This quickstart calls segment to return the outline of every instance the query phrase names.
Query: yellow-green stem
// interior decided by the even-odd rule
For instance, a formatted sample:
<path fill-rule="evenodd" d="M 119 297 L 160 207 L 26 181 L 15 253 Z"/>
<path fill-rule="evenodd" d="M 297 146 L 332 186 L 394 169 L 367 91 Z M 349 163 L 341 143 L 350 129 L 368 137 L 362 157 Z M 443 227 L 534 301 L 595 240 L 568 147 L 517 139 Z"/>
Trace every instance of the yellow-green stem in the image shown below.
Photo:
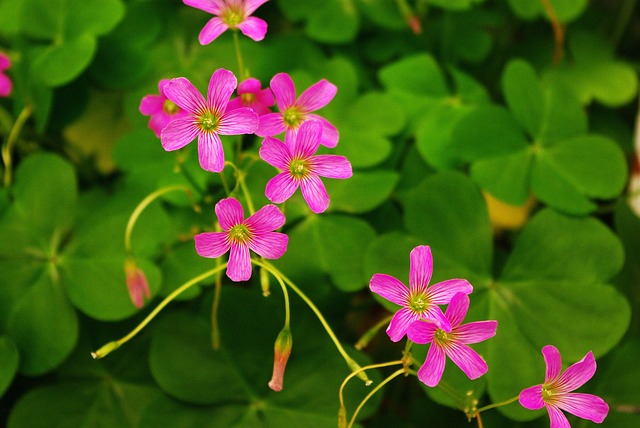
<path fill-rule="evenodd" d="M 251 215 L 255 213 L 255 209 L 252 201 L 251 196 L 248 190 L 244 179 L 245 177 L 244 172 L 240 171 L 238 171 L 238 179 L 244 196 Z"/>
<path fill-rule="evenodd" d="M 339 399 L 341 408 L 345 408 L 345 405 L 343 396 L 343 392 L 345 387 L 349 380 L 358 375 L 359 372 L 366 370 L 378 368 L 386 367 L 394 365 L 403 364 L 403 360 L 392 361 L 388 362 L 369 365 L 363 367 L 349 374 L 343 381 L 339 390 Z"/>
<path fill-rule="evenodd" d="M 404 373 L 404 369 L 400 369 L 395 372 L 385 379 L 368 393 L 367 395 L 358 406 L 354 412 L 349 423 L 347 427 L 348 428 L 352 427 L 355 422 L 357 416 L 359 412 L 369 399 L 379 390 L 386 384 L 398 376 Z"/>
<path fill-rule="evenodd" d="M 104 357 L 111 352 L 117 349 L 122 345 L 127 342 L 140 332 L 160 311 L 179 295 L 194 285 L 223 270 L 227 265 L 226 263 L 193 278 L 182 285 L 162 300 L 147 316 L 144 320 L 129 333 L 123 337 L 115 341 L 110 342 L 91 354 L 94 359 L 99 359 Z"/>
<path fill-rule="evenodd" d="M 151 193 L 142 200 L 134 210 L 129 219 L 125 231 L 125 250 L 127 254 L 131 254 L 131 238 L 134 226 L 142 212 L 155 200 L 161 196 L 172 191 L 179 190 L 185 191 L 190 198 L 191 194 L 191 189 L 185 186 L 179 185 L 174 185 L 161 188 Z"/>
<path fill-rule="evenodd" d="M 516 396 L 506 400 L 496 403 L 491 404 L 480 408 L 468 416 L 471 417 L 469 418 L 474 417 L 480 413 L 493 408 L 499 407 L 510 404 L 518 400 L 520 396 Z"/>
<path fill-rule="evenodd" d="M 232 30 L 234 42 L 235 51 L 238 63 L 239 69 L 240 80 L 244 80 L 249 77 L 249 73 L 244 67 L 244 63 L 240 47 L 240 43 L 237 29 Z"/>
<path fill-rule="evenodd" d="M 280 276 L 287 286 L 293 290 L 307 305 L 314 313 L 333 342 L 338 351 L 342 356 L 353 372 L 361 368 L 347 353 L 322 314 L 312 301 L 289 279 L 274 266 L 266 261 L 253 260 L 254 263 L 267 269 L 275 276 Z M 364 371 L 360 371 L 357 376 L 366 382 L 365 383 L 370 384 L 371 382 Z"/>
<path fill-rule="evenodd" d="M 216 277 L 214 293 L 213 301 L 212 306 L 212 316 L 211 314 L 212 322 L 212 346 L 214 350 L 218 350 L 220 347 L 220 336 L 218 320 L 218 310 L 220 301 L 222 281 L 222 274 L 220 270 Z M 220 266 L 220 258 L 216 258 L 216 266 Z"/>
<path fill-rule="evenodd" d="M 20 133 L 25 123 L 33 111 L 32 105 L 26 105 L 22 110 L 19 115 L 10 131 L 5 145 L 2 147 L 1 154 L 5 169 L 4 168 L 3 181 L 4 187 L 9 187 L 12 180 L 12 154 L 13 148 L 17 141 Z"/>
<path fill-rule="evenodd" d="M 388 324 L 388 322 L 392 319 L 393 315 L 389 315 L 389 316 L 383 319 L 377 323 L 372 327 L 364 333 L 354 346 L 356 349 L 360 350 L 367 346 L 368 344 L 373 338 L 381 328 Z"/>

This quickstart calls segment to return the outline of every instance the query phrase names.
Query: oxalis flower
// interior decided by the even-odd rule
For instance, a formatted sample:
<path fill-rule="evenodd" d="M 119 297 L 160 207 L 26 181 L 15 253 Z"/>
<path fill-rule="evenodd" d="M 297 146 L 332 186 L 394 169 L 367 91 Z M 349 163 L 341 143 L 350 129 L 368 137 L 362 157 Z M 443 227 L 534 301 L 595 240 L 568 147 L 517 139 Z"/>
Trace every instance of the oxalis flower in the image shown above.
<path fill-rule="evenodd" d="M 429 286 L 433 268 L 433 261 L 430 246 L 417 246 L 410 252 L 410 269 L 409 288 L 396 278 L 385 274 L 376 274 L 371 278 L 370 289 L 386 299 L 402 307 L 394 315 L 387 329 L 387 333 L 392 341 L 396 342 L 402 339 L 410 325 L 417 320 L 425 320 L 432 321 L 446 332 L 450 332 L 452 327 L 450 322 L 438 305 L 448 304 L 456 293 L 461 292 L 465 294 L 471 293 L 473 289 L 470 283 L 463 279 L 451 279 Z"/>
<path fill-rule="evenodd" d="M 170 122 L 161 132 L 161 140 L 163 148 L 168 151 L 176 150 L 185 146 L 198 137 L 198 151 L 200 164 L 203 169 L 213 172 L 221 172 L 224 167 L 224 154 L 222 144 L 219 135 L 227 135 L 250 134 L 256 130 L 259 120 L 257 115 L 252 109 L 244 107 L 226 111 L 230 97 L 237 85 L 237 80 L 233 73 L 224 69 L 218 69 L 211 76 L 206 100 L 191 83 L 187 78 L 173 78 L 164 88 L 164 91 L 169 100 L 188 113 L 186 117 L 179 118 Z"/>
<path fill-rule="evenodd" d="M 315 155 L 320 143 L 322 131 L 322 124 L 316 121 L 306 121 L 300 128 L 297 134 L 289 133 L 285 134 L 285 144 L 273 137 L 265 138 L 259 151 L 260 157 L 268 163 L 282 171 L 267 183 L 265 193 L 268 199 L 275 203 L 281 203 L 287 200 L 300 186 L 303 197 L 313 212 L 322 213 L 327 209 L 330 199 L 322 182 L 319 177 L 344 179 L 352 176 L 351 165 L 345 156 L 331 155 Z"/>
<path fill-rule="evenodd" d="M 488 371 L 488 366 L 479 354 L 467 345 L 487 340 L 495 335 L 497 327 L 497 321 L 493 320 L 481 321 L 461 324 L 469 308 L 469 298 L 466 294 L 458 292 L 454 295 L 446 310 L 445 315 L 451 326 L 451 331 L 446 331 L 431 322 L 417 321 L 411 324 L 407 331 L 408 338 L 414 342 L 420 344 L 431 343 L 424 363 L 418 371 L 418 377 L 422 382 L 431 387 L 435 387 L 441 379 L 445 367 L 447 355 L 471 380 L 481 377 Z"/>
<path fill-rule="evenodd" d="M 12 91 L 12 80 L 3 72 L 11 66 L 11 62 L 9 57 L 1 52 L 0 54 L 0 96 L 6 97 L 10 95 Z"/>
<path fill-rule="evenodd" d="M 243 209 L 239 201 L 233 198 L 227 198 L 219 201 L 215 206 L 215 210 L 222 232 L 207 232 L 196 235 L 194 239 L 197 253 L 202 257 L 217 258 L 230 251 L 226 274 L 231 280 L 236 282 L 249 280 L 252 272 L 249 249 L 253 251 L 259 255 L 268 259 L 275 259 L 280 257 L 285 253 L 288 242 L 288 237 L 285 233 L 273 232 L 285 224 L 285 217 L 276 205 L 266 205 L 245 220 Z"/>
<path fill-rule="evenodd" d="M 260 116 L 271 113 L 270 107 L 274 104 L 273 94 L 269 88 L 262 89 L 260 81 L 254 78 L 248 78 L 240 83 L 237 90 L 238 96 L 230 101 L 227 106 L 227 110 L 230 110 L 242 107 L 247 107 L 251 108 Z"/>
<path fill-rule="evenodd" d="M 331 83 L 323 79 L 313 85 L 306 90 L 296 100 L 296 91 L 293 81 L 287 73 L 279 73 L 274 76 L 270 83 L 270 87 L 275 97 L 277 106 L 280 112 L 267 114 L 260 117 L 260 122 L 256 134 L 261 137 L 274 136 L 286 131 L 295 133 L 303 122 L 310 119 L 322 122 L 322 138 L 320 144 L 332 148 L 337 145 L 339 137 L 338 130 L 326 119 L 312 112 L 326 106 L 333 98 L 337 91 L 337 87 Z"/>
<path fill-rule="evenodd" d="M 158 87 L 159 95 L 151 94 L 143 97 L 138 110 L 145 116 L 151 116 L 148 125 L 151 130 L 160 138 L 161 132 L 168 123 L 178 118 L 187 116 L 189 114 L 180 108 L 175 103 L 168 99 L 163 90 L 169 82 L 169 79 L 163 79 L 159 81 Z"/>
<path fill-rule="evenodd" d="M 544 357 L 546 366 L 545 383 L 522 390 L 519 396 L 519 401 L 522 406 L 531 410 L 536 410 L 545 407 L 549 415 L 551 428 L 571 428 L 563 410 L 581 418 L 600 423 L 606 418 L 609 408 L 606 402 L 598 396 L 584 393 L 574 393 L 573 391 L 586 383 L 594 375 L 596 368 L 596 362 L 592 352 L 588 352 L 583 359 L 572 365 L 562 373 L 562 360 L 559 350 L 550 344 L 542 348 L 542 353 Z"/>
<path fill-rule="evenodd" d="M 266 22 L 259 18 L 250 16 L 256 9 L 269 0 L 183 0 L 184 4 L 204 11 L 216 15 L 210 19 L 201 31 L 198 38 L 200 43 L 203 45 L 209 44 L 224 32 L 229 29 L 238 29 L 245 35 L 256 41 L 262 40 L 265 36 L 268 26 Z"/>

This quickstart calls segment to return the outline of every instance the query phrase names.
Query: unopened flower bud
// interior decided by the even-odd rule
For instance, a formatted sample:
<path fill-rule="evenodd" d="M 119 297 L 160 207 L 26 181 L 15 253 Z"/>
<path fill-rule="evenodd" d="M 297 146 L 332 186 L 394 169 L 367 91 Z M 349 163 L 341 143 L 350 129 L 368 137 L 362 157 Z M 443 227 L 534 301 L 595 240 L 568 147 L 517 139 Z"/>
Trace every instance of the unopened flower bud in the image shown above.
<path fill-rule="evenodd" d="M 420 19 L 417 15 L 411 15 L 406 17 L 406 20 L 407 24 L 414 34 L 421 34 L 422 32 L 422 25 Z"/>
<path fill-rule="evenodd" d="M 281 330 L 276 340 L 274 348 L 274 364 L 272 378 L 267 385 L 274 391 L 281 391 L 283 386 L 283 380 L 285 368 L 292 349 L 292 336 L 288 326 Z"/>
<path fill-rule="evenodd" d="M 133 258 L 128 258 L 125 262 L 125 269 L 126 283 L 132 303 L 138 308 L 142 308 L 144 305 L 144 298 L 150 299 L 151 295 L 147 279 L 143 271 L 138 267 Z"/>

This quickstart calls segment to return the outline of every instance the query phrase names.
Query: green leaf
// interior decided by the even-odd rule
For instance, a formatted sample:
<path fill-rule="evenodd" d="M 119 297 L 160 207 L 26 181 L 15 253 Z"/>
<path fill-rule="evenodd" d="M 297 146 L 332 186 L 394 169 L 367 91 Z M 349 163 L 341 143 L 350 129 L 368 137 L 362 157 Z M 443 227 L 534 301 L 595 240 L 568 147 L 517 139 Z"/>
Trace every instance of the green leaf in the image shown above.
<path fill-rule="evenodd" d="M 459 173 L 443 172 L 425 179 L 421 184 L 401 195 L 400 199 L 404 207 L 404 220 L 407 230 L 416 237 L 422 239 L 424 244 L 432 247 L 434 254 L 446 259 L 446 263 L 459 267 L 451 277 L 464 277 L 478 285 L 483 282 L 482 278 L 490 274 L 492 266 L 493 252 L 491 241 L 491 228 L 485 202 L 479 190 L 467 177 Z"/>
<path fill-rule="evenodd" d="M 379 72 L 379 79 L 389 92 L 397 91 L 419 96 L 422 95 L 441 97 L 447 96 L 449 92 L 443 75 L 436 61 L 431 55 L 425 54 L 421 54 L 404 58 L 396 62 L 381 68 Z"/>
<path fill-rule="evenodd" d="M 567 23 L 575 20 L 585 11 L 588 4 L 588 0 L 550 0 L 550 3 L 558 20 L 563 23 Z M 542 15 L 549 19 L 549 17 L 541 1 L 517 0 L 509 0 L 509 4 L 511 8 L 518 17 L 527 20 L 531 20 Z"/>
<path fill-rule="evenodd" d="M 434 6 L 449 10 L 460 11 L 466 10 L 472 7 L 473 4 L 482 2 L 485 0 L 429 0 L 429 4 Z"/>
<path fill-rule="evenodd" d="M 388 94 L 377 92 L 368 92 L 357 99 L 347 111 L 345 120 L 353 129 L 365 129 L 369 132 L 386 136 L 391 136 L 398 133 L 405 126 L 405 115 L 403 109 Z"/>
<path fill-rule="evenodd" d="M 6 336 L 0 336 L 0 397 L 2 397 L 5 392 L 9 387 L 19 367 L 19 355 L 17 346 L 11 338 Z"/>
<path fill-rule="evenodd" d="M 350 41 L 354 39 L 358 31 L 359 25 L 359 17 L 353 0 L 314 0 L 306 2 L 303 5 L 295 0 L 279 0 L 280 7 L 287 16 L 293 20 L 303 20 L 306 22 L 305 31 L 310 38 L 325 43 L 342 43 Z"/>
<path fill-rule="evenodd" d="M 345 126 L 339 127 L 340 137 L 340 142 L 333 153 L 340 155 L 346 156 L 354 168 L 363 168 L 375 166 L 379 164 L 389 157 L 392 151 L 392 144 L 389 139 L 381 135 L 369 132 L 365 129 L 359 129 L 353 128 L 345 124 Z"/>
<path fill-rule="evenodd" d="M 407 25 L 399 9 L 396 4 L 385 0 L 358 0 L 359 8 L 371 21 L 385 28 L 397 30 L 405 29 Z"/>
<path fill-rule="evenodd" d="M 370 211 L 378 206 L 388 199 L 396 186 L 399 178 L 399 174 L 393 171 L 376 170 L 369 172 L 356 172 L 351 178 L 344 180 L 326 180 L 325 184 L 328 192 L 331 198 L 330 209 L 333 211 L 341 211 L 349 213 L 362 213 Z"/>
<path fill-rule="evenodd" d="M 475 182 L 477 182 L 481 188 L 503 202 L 513 205 L 522 205 L 526 201 L 530 194 L 529 188 L 530 182 L 531 167 L 533 160 L 533 156 L 531 151 L 528 147 L 520 151 L 497 156 L 486 159 L 481 159 L 473 163 L 471 167 L 471 176 Z"/>
<path fill-rule="evenodd" d="M 195 250 L 195 246 L 193 241 L 189 241 L 175 248 L 165 256 L 161 265 L 162 270 L 163 286 L 161 290 L 161 295 L 166 296 L 191 279 L 197 274 L 212 269 L 215 265 L 215 261 L 199 256 Z M 199 285 L 194 285 L 186 291 L 176 298 L 176 300 L 186 300 L 194 298 L 200 294 L 201 288 Z M 213 282 L 213 278 L 209 281 Z"/>
<path fill-rule="evenodd" d="M 77 77 L 90 63 L 96 50 L 97 44 L 95 37 L 85 34 L 63 44 L 57 45 L 51 45 L 45 48 L 38 49 L 35 57 L 31 65 L 31 72 L 33 79 L 46 85 L 51 87 L 60 86 L 69 82 Z"/>

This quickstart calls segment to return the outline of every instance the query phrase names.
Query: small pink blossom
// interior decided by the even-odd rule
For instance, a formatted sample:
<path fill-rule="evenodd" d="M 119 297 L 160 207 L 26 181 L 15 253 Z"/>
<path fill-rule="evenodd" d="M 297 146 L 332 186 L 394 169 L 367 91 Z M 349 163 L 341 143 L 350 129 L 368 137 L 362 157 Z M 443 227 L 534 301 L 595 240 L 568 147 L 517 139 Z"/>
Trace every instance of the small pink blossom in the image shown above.
<path fill-rule="evenodd" d="M 245 220 L 243 209 L 239 201 L 233 198 L 227 198 L 219 201 L 215 206 L 215 210 L 222 232 L 205 232 L 195 236 L 195 245 L 197 253 L 202 257 L 217 258 L 230 251 L 228 265 L 226 273 L 231 280 L 236 282 L 249 280 L 252 272 L 249 249 L 253 251 L 264 258 L 271 259 L 279 258 L 285 253 L 289 239 L 286 234 L 274 231 L 285 224 L 285 217 L 276 205 L 266 205 Z"/>
<path fill-rule="evenodd" d="M 10 95 L 12 91 L 12 80 L 3 72 L 11 66 L 11 62 L 9 57 L 1 52 L 0 54 L 0 96 L 5 97 Z"/>
<path fill-rule="evenodd" d="M 411 324 L 407 331 L 407 335 L 410 340 L 419 344 L 431 343 L 424 363 L 418 371 L 418 378 L 428 386 L 433 387 L 439 383 L 444 371 L 447 356 L 472 380 L 480 377 L 488 371 L 488 366 L 479 354 L 467 345 L 477 343 L 489 339 L 495 335 L 497 327 L 497 321 L 493 320 L 473 322 L 461 325 L 469 307 L 469 296 L 460 292 L 454 295 L 444 314 L 451 326 L 451 331 L 445 331 L 432 322 L 418 321 Z"/>
<path fill-rule="evenodd" d="M 254 78 L 249 78 L 240 83 L 237 90 L 238 96 L 230 101 L 227 106 L 227 110 L 230 110 L 242 107 L 247 107 L 251 108 L 260 116 L 271 113 L 271 111 L 269 107 L 274 105 L 274 100 L 272 92 L 269 88 L 261 89 L 261 85 L 260 81 Z"/>
<path fill-rule="evenodd" d="M 325 187 L 319 177 L 343 179 L 353 176 L 351 165 L 345 156 L 331 155 L 315 155 L 320 143 L 322 130 L 322 124 L 313 120 L 302 124 L 297 134 L 289 133 L 285 134 L 285 144 L 273 137 L 265 137 L 259 152 L 260 157 L 268 163 L 282 171 L 267 183 L 265 193 L 268 199 L 275 203 L 282 203 L 291 197 L 299 186 L 303 196 L 313 212 L 322 213 L 327 209 L 330 200 Z"/>
<path fill-rule="evenodd" d="M 559 350 L 550 344 L 542 348 L 542 353 L 544 357 L 546 366 L 545 383 L 524 389 L 519 396 L 519 401 L 522 406 L 530 410 L 538 410 L 545 406 L 549 415 L 551 428 L 571 428 L 568 420 L 561 410 L 563 410 L 581 418 L 600 423 L 606 418 L 609 408 L 606 402 L 599 397 L 591 394 L 572 392 L 586 383 L 594 374 L 596 370 L 596 362 L 592 352 L 588 352 L 583 359 L 570 366 L 562 373 L 562 360 Z"/>
<path fill-rule="evenodd" d="M 256 41 L 261 41 L 265 36 L 268 26 L 266 22 L 259 18 L 251 16 L 255 10 L 269 0 L 183 0 L 184 4 L 204 11 L 216 15 L 210 19 L 201 31 L 198 38 L 200 43 L 203 45 L 209 44 L 224 32 L 229 29 L 238 29 L 245 35 Z"/>
<path fill-rule="evenodd" d="M 161 79 L 158 85 L 159 95 L 151 94 L 143 97 L 138 110 L 144 115 L 151 116 L 148 125 L 151 130 L 159 137 L 163 128 L 169 123 L 175 119 L 187 116 L 187 112 L 183 110 L 166 97 L 164 90 L 165 86 L 169 83 L 169 79 Z"/>
<path fill-rule="evenodd" d="M 272 377 L 268 384 L 269 388 L 277 392 L 281 391 L 283 387 L 284 373 L 292 348 L 292 336 L 289 328 L 285 327 L 279 334 L 274 345 L 274 363 Z"/>
<path fill-rule="evenodd" d="M 144 298 L 149 299 L 151 295 L 147 279 L 144 273 L 137 265 L 133 259 L 129 258 L 125 261 L 125 273 L 126 283 L 131 300 L 135 307 L 140 308 L 144 307 Z"/>
<path fill-rule="evenodd" d="M 312 113 L 328 104 L 333 98 L 337 91 L 337 87 L 328 81 L 323 79 L 308 88 L 296 99 L 296 91 L 293 81 L 287 73 L 279 73 L 273 77 L 270 83 L 270 87 L 273 92 L 278 108 L 281 112 L 267 114 L 260 117 L 260 122 L 256 134 L 263 137 L 274 136 L 286 131 L 295 133 L 303 122 L 309 119 L 313 119 L 322 122 L 322 137 L 320 144 L 332 148 L 337 145 L 339 137 L 338 130 L 327 119 Z"/>
<path fill-rule="evenodd" d="M 374 274 L 370 282 L 371 291 L 398 305 L 403 306 L 394 315 L 387 329 L 387 333 L 392 341 L 396 342 L 402 339 L 410 325 L 417 320 L 424 320 L 431 321 L 446 332 L 450 332 L 452 328 L 449 318 L 447 318 L 438 305 L 444 305 L 449 303 L 456 293 L 461 292 L 465 294 L 471 293 L 473 288 L 467 280 L 461 279 L 451 279 L 429 286 L 432 274 L 433 266 L 432 254 L 429 246 L 417 246 L 410 252 L 410 269 L 409 288 L 396 278 L 386 274 Z"/>
<path fill-rule="evenodd" d="M 224 167 L 224 154 L 222 144 L 219 135 L 227 135 L 250 134 L 255 132 L 259 121 L 257 114 L 250 108 L 244 107 L 226 111 L 230 96 L 236 88 L 237 80 L 233 73 L 224 69 L 218 69 L 212 75 L 208 87 L 207 100 L 203 97 L 187 78 L 173 78 L 164 88 L 165 95 L 180 108 L 187 112 L 187 116 L 172 121 L 161 131 L 161 140 L 163 148 L 168 151 L 177 150 L 187 145 L 197 137 L 198 141 L 198 151 L 200 164 L 203 169 L 213 172 L 221 172 Z"/>

